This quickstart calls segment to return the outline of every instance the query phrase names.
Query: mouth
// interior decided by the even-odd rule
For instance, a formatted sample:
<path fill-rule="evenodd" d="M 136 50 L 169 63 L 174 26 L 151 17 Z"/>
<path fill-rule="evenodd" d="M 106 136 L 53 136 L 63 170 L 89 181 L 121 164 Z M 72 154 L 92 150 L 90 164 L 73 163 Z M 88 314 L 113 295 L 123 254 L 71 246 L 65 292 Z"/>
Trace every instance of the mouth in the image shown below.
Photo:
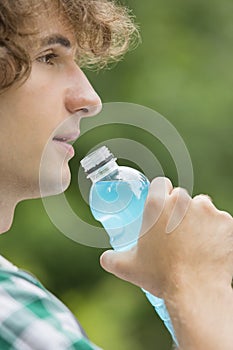
<path fill-rule="evenodd" d="M 76 133 L 63 135 L 57 135 L 53 137 L 54 142 L 55 141 L 67 143 L 72 143 L 77 140 L 77 139 L 79 136 L 79 132 Z"/>
<path fill-rule="evenodd" d="M 74 147 L 73 149 L 72 144 L 76 141 L 79 136 L 79 131 L 78 133 L 59 135 L 54 136 L 52 140 L 58 145 L 59 145 L 59 149 L 65 151 L 69 156 L 73 157 L 75 152 L 74 151 Z"/>

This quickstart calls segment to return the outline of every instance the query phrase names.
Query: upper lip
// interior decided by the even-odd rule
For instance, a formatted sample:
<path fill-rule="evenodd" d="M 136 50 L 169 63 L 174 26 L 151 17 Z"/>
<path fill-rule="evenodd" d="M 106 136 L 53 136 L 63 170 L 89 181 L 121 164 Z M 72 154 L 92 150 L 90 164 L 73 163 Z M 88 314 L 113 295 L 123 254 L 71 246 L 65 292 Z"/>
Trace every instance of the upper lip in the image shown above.
<path fill-rule="evenodd" d="M 71 142 L 76 140 L 79 136 L 80 132 L 76 132 L 74 133 L 75 132 L 67 134 L 63 134 L 55 135 L 53 138 L 53 140 L 55 140 L 63 142 Z"/>

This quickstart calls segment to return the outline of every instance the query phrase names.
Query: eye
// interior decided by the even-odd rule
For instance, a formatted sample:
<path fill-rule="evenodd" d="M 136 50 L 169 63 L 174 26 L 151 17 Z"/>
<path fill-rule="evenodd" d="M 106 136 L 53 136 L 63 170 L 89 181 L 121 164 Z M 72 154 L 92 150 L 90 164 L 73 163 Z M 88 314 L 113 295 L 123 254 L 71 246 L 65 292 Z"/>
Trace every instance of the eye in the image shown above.
<path fill-rule="evenodd" d="M 53 65 L 54 63 L 54 58 L 55 60 L 58 56 L 57 54 L 53 53 L 50 53 L 46 54 L 37 58 L 37 61 L 41 63 L 44 63 L 48 65 Z"/>

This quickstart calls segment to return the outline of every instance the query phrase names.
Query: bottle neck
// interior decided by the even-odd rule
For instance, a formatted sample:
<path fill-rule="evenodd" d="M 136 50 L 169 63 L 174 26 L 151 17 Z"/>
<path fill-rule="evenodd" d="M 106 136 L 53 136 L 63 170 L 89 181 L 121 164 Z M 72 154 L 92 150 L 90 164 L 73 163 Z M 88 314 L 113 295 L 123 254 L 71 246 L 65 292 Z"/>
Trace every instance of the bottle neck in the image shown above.
<path fill-rule="evenodd" d="M 116 163 L 116 159 L 111 159 L 111 160 L 93 172 L 88 175 L 87 178 L 90 178 L 93 183 L 103 180 L 112 173 L 119 169 L 118 168 L 118 164 Z"/>

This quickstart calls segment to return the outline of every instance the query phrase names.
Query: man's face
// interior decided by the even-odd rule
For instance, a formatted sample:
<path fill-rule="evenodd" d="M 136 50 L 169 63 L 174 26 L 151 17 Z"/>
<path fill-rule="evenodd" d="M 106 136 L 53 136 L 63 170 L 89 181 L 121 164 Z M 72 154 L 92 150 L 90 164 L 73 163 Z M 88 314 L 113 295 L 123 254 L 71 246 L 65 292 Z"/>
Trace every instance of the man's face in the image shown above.
<path fill-rule="evenodd" d="M 77 139 L 79 135 L 79 124 L 82 117 L 94 115 L 101 110 L 101 101 L 91 86 L 83 73 L 74 61 L 75 47 L 72 33 L 58 22 L 41 26 L 47 29 L 42 32 L 31 54 L 33 58 L 32 71 L 28 80 L 20 87 L 14 86 L 0 97 L 0 138 L 1 142 L 0 163 L 0 170 L 1 186 L 8 188 L 14 187 L 16 191 L 22 191 L 21 195 L 26 198 L 39 196 L 39 174 L 42 154 L 43 156 L 43 165 L 41 169 L 41 179 L 46 186 L 48 194 L 54 194 L 60 192 L 60 183 L 63 190 L 70 184 L 70 171 L 67 163 L 73 155 L 73 149 L 65 142 Z"/>

